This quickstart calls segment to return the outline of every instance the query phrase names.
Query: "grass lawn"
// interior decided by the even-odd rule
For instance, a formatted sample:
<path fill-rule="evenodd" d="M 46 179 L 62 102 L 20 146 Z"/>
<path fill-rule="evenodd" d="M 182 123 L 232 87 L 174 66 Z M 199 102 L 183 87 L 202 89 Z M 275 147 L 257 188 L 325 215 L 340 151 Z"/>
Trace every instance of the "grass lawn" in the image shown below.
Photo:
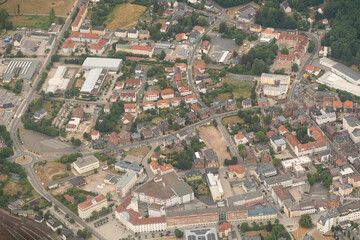
<path fill-rule="evenodd" d="M 32 28 L 47 29 L 49 28 L 51 24 L 49 21 L 49 17 L 47 16 L 10 16 L 10 21 L 14 23 L 12 24 L 16 27 L 25 27 Z"/>
<path fill-rule="evenodd" d="M 236 116 L 227 117 L 222 119 L 222 123 L 225 125 L 226 125 L 233 122 L 243 122 L 243 120 L 239 117 L 235 115 Z"/>
<path fill-rule="evenodd" d="M 44 101 L 43 106 L 43 107 L 45 110 L 53 112 L 54 109 L 52 108 L 53 104 L 52 105 L 50 101 Z M 61 106 L 61 102 L 56 102 L 56 106 L 59 107 Z"/>
<path fill-rule="evenodd" d="M 221 93 L 223 94 L 219 94 L 216 98 L 216 100 L 221 102 L 225 102 L 229 99 L 231 98 L 231 93 Z"/>
<path fill-rule="evenodd" d="M 258 231 L 249 231 L 244 234 L 247 236 L 255 236 L 260 234 L 261 236 L 265 238 L 268 234 L 271 234 L 265 230 L 260 230 Z"/>
<path fill-rule="evenodd" d="M 33 189 L 32 188 L 31 184 L 29 182 L 23 186 L 16 182 L 10 181 L 9 182 L 3 189 L 4 193 L 6 193 L 10 195 L 15 195 L 19 191 L 23 194 L 24 194 L 30 190 L 31 190 L 32 194 L 32 198 L 34 198 L 38 196 L 37 192 Z"/>
<path fill-rule="evenodd" d="M 1 8 L 5 8 L 9 14 L 17 14 L 17 7 L 19 3 L 20 9 L 20 14 L 49 14 L 52 8 L 54 8 L 55 14 L 65 16 L 69 13 L 72 8 L 74 3 L 75 3 L 75 0 L 8 0 L 7 2 L 1 5 Z"/>
<path fill-rule="evenodd" d="M 146 7 L 134 4 L 126 3 L 127 4 L 122 4 L 115 7 L 115 8 L 109 15 L 106 24 L 106 28 L 107 28 L 111 30 L 115 30 L 118 28 L 126 29 L 130 29 L 136 26 L 137 22 L 141 15 L 146 9 Z"/>
<path fill-rule="evenodd" d="M 230 77 L 228 76 L 224 78 L 224 82 L 226 82 L 233 85 L 237 87 L 238 88 L 234 88 L 233 93 L 236 99 L 237 98 L 242 97 L 246 98 L 250 97 L 251 93 L 251 88 L 252 90 L 253 83 L 248 83 L 232 81 Z"/>
<path fill-rule="evenodd" d="M 140 148 L 136 148 L 132 149 L 126 153 L 127 155 L 138 156 L 145 156 L 148 152 L 148 151 L 145 145 L 144 145 Z"/>
<path fill-rule="evenodd" d="M 164 119 L 160 117 L 155 117 L 157 118 L 153 118 L 151 122 L 154 124 L 157 124 L 159 120 L 160 121 Z"/>

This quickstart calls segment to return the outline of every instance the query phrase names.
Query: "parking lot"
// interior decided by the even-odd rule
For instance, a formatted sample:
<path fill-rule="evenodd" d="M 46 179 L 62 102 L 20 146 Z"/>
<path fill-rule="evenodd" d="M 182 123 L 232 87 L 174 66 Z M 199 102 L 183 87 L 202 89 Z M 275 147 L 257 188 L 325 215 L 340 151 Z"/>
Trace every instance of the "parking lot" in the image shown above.
<path fill-rule="evenodd" d="M 43 38 L 28 37 L 24 37 L 24 39 L 20 50 L 26 55 L 30 55 L 30 56 L 35 54 L 39 56 L 41 56 L 45 55 L 45 51 L 46 49 L 45 47 L 47 42 L 48 41 Z"/>
<path fill-rule="evenodd" d="M 9 124 L 13 116 L 14 116 L 16 107 L 21 103 L 21 100 L 22 98 L 9 91 L 2 89 L 0 89 L 0 105 L 11 103 L 15 106 L 14 107 L 6 109 L 1 109 L 0 112 L 0 125 L 5 125 L 5 126 Z"/>
<path fill-rule="evenodd" d="M 214 61 L 216 61 L 218 62 L 222 56 L 224 51 L 228 51 L 232 49 L 235 50 L 237 49 L 237 46 L 234 40 L 232 39 L 227 39 L 219 37 L 216 36 L 219 34 L 212 33 L 208 34 L 211 36 L 211 48 L 209 54 L 210 58 Z M 232 54 L 228 54 L 229 58 L 231 55 Z"/>

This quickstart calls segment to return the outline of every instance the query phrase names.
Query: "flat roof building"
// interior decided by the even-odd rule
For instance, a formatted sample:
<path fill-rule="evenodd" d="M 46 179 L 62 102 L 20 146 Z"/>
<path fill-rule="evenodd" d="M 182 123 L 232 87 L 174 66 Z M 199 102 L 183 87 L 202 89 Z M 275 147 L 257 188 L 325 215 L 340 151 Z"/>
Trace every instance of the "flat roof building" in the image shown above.
<path fill-rule="evenodd" d="M 8 83 L 9 82 L 13 79 L 22 79 L 31 80 L 35 74 L 40 64 L 40 60 L 11 60 L 2 75 L 2 77 L 3 81 Z"/>
<path fill-rule="evenodd" d="M 80 90 L 80 92 L 81 94 L 98 95 L 105 80 L 107 75 L 107 71 L 105 69 L 101 68 L 95 68 L 91 69 L 83 85 Z"/>
<path fill-rule="evenodd" d="M 99 162 L 96 157 L 92 156 L 82 157 L 84 158 L 78 158 L 73 164 L 74 169 L 80 174 L 82 174 L 93 170 L 99 168 Z"/>
<path fill-rule="evenodd" d="M 96 68 L 102 68 L 109 71 L 119 71 L 122 63 L 122 59 L 108 58 L 107 58 L 87 57 L 84 62 L 82 66 L 83 69 L 86 70 L 90 70 Z"/>

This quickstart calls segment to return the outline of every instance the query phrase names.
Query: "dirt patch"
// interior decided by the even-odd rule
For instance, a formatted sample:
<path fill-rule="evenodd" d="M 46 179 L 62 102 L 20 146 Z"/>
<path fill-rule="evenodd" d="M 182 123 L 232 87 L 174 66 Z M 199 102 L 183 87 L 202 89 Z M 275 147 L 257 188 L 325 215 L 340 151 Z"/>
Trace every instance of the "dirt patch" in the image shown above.
<path fill-rule="evenodd" d="M 241 5 L 233 7 L 227 9 L 227 15 L 228 15 L 230 19 L 234 19 L 235 13 L 239 10 L 248 5 L 251 5 L 255 7 L 260 8 L 260 6 L 253 2 L 249 2 L 251 3 L 248 3 Z"/>
<path fill-rule="evenodd" d="M 122 4 L 117 6 L 110 14 L 107 21 L 106 27 L 111 30 L 116 30 L 117 28 L 128 29 L 132 28 L 137 25 L 138 20 L 143 12 L 145 11 L 146 7 L 134 4 L 126 3 L 128 4 Z"/>
<path fill-rule="evenodd" d="M 33 160 L 32 159 L 30 156 L 25 156 L 25 155 L 16 159 L 16 162 L 22 165 L 29 163 Z"/>
<path fill-rule="evenodd" d="M 5 174 L 0 174 L 0 181 L 2 181 L 2 182 L 6 180 L 8 176 Z"/>
<path fill-rule="evenodd" d="M 315 232 L 311 234 L 312 238 L 313 236 L 315 240 L 330 240 L 335 239 L 331 236 L 325 236 L 321 234 L 319 234 L 319 233 L 315 231 Z M 330 231 L 328 235 L 332 235 L 332 234 Z"/>
<path fill-rule="evenodd" d="M 213 126 L 210 126 L 206 127 L 200 127 L 198 128 L 199 134 L 201 138 L 204 142 L 208 148 L 212 148 L 215 152 L 219 158 L 220 164 L 223 164 L 224 160 L 225 159 L 229 159 L 231 158 L 229 153 L 227 150 L 227 143 L 226 141 L 218 129 Z"/>
<path fill-rule="evenodd" d="M 300 240 L 304 237 L 306 233 L 310 232 L 313 228 L 304 228 L 300 227 L 295 231 L 291 232 L 296 240 Z"/>
<path fill-rule="evenodd" d="M 73 185 L 69 182 L 67 182 L 61 185 L 57 188 L 51 191 L 52 194 L 55 195 L 62 194 L 66 192 L 67 192 L 68 189 L 73 187 Z"/>
<path fill-rule="evenodd" d="M 249 231 L 245 232 L 245 235 L 248 236 L 253 236 L 260 235 L 265 238 L 265 237 L 270 233 L 265 230 L 261 230 L 259 231 Z"/>
<path fill-rule="evenodd" d="M 43 165 L 38 165 L 40 164 L 35 165 L 35 171 L 37 174 L 41 182 L 46 186 L 52 181 L 53 176 L 67 173 L 71 175 L 71 171 L 68 171 L 65 164 L 63 164 L 56 162 L 47 162 L 45 166 Z"/>
<path fill-rule="evenodd" d="M 109 171 L 104 171 L 99 169 L 98 173 L 87 176 L 85 179 L 87 183 L 85 186 L 80 187 L 80 189 L 93 192 L 97 192 L 97 193 L 105 195 L 109 192 L 114 195 L 115 193 L 115 185 L 105 184 L 104 181 L 105 176 L 111 172 Z M 101 189 L 100 185 L 104 186 Z"/>
<path fill-rule="evenodd" d="M 134 148 L 130 150 L 125 154 L 138 157 L 144 157 L 148 152 L 148 150 L 146 146 L 144 145 L 139 148 Z"/>

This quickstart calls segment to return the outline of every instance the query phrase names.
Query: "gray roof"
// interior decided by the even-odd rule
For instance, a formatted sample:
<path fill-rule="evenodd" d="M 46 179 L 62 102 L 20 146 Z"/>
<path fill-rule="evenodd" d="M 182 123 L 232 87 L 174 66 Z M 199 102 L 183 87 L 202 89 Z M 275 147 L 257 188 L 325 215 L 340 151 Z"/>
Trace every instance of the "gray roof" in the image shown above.
<path fill-rule="evenodd" d="M 116 29 L 115 33 L 116 32 L 126 32 L 126 30 L 124 29 Z"/>
<path fill-rule="evenodd" d="M 137 29 L 128 29 L 128 33 L 130 33 L 134 34 L 138 32 Z"/>
<path fill-rule="evenodd" d="M 11 60 L 7 66 L 3 74 L 3 77 L 4 81 L 8 81 L 13 78 L 16 79 L 22 79 L 31 80 L 34 75 L 36 71 L 36 70 L 40 64 L 40 60 Z"/>
<path fill-rule="evenodd" d="M 121 189 L 125 187 L 134 176 L 136 176 L 136 173 L 131 171 L 129 172 L 128 172 L 120 178 L 116 185 L 117 188 L 121 188 Z"/>
<path fill-rule="evenodd" d="M 257 206 L 253 209 L 249 209 L 248 212 L 248 216 L 250 217 L 263 216 L 276 214 L 276 210 L 273 208 L 266 208 L 260 205 Z"/>
<path fill-rule="evenodd" d="M 352 115 L 351 115 L 344 117 L 344 118 L 349 126 L 354 127 L 359 126 L 360 124 L 359 120 L 356 116 Z"/>
<path fill-rule="evenodd" d="M 106 29 L 103 27 L 93 27 L 92 30 L 100 31 L 104 31 Z"/>
<path fill-rule="evenodd" d="M 88 156 L 81 158 L 79 158 L 73 163 L 80 168 L 82 168 L 94 163 L 99 162 L 97 158 L 91 155 L 92 156 Z"/>
<path fill-rule="evenodd" d="M 334 218 L 340 215 L 339 214 L 339 213 L 337 209 L 331 209 L 324 215 L 320 216 L 319 220 L 318 218 L 318 223 L 319 223 L 324 226 L 327 220 L 332 219 L 330 218 Z"/>
<path fill-rule="evenodd" d="M 251 99 L 247 98 L 242 101 L 242 105 L 252 105 L 252 103 Z"/>
<path fill-rule="evenodd" d="M 115 166 L 117 166 L 124 169 L 131 170 L 135 172 L 141 172 L 142 168 L 143 167 L 139 166 L 139 163 L 135 162 L 131 163 L 128 163 L 122 160 L 117 160 L 115 164 Z"/>
<path fill-rule="evenodd" d="M 343 205 L 339 207 L 337 208 L 339 209 L 337 209 L 341 216 L 346 215 L 352 212 L 356 212 L 360 210 L 360 200 L 359 200 L 352 202 L 345 205 Z"/>
<path fill-rule="evenodd" d="M 255 173 L 259 176 L 260 180 L 264 180 L 265 176 L 271 173 L 272 172 L 276 171 L 276 169 L 272 163 L 266 163 L 264 164 L 259 164 L 255 170 Z"/>
<path fill-rule="evenodd" d="M 237 206 L 236 202 L 242 201 L 245 200 L 245 201 L 257 198 L 262 197 L 262 195 L 260 191 L 254 191 L 252 192 L 248 192 L 243 194 L 237 195 L 230 197 L 227 198 L 228 207 L 229 206 Z"/>
<path fill-rule="evenodd" d="M 267 184 L 267 185 L 271 185 L 283 182 L 290 180 L 292 180 L 291 176 L 287 173 L 286 174 L 273 176 L 274 177 L 270 177 L 266 179 L 265 180 Z"/>
<path fill-rule="evenodd" d="M 150 32 L 147 30 L 139 30 L 139 34 L 148 34 Z"/>
<path fill-rule="evenodd" d="M 205 229 L 187 230 L 185 232 L 185 239 L 188 240 L 218 240 L 218 238 L 217 233 L 215 228 L 207 228 Z"/>
<path fill-rule="evenodd" d="M 189 172 L 185 173 L 185 176 L 189 178 L 190 177 L 197 176 L 201 176 L 202 174 L 200 170 L 193 169 L 192 168 Z"/>
<path fill-rule="evenodd" d="M 357 137 L 360 136 L 360 129 L 355 129 L 352 133 L 353 135 Z"/>
<path fill-rule="evenodd" d="M 177 196 L 182 197 L 193 193 L 193 190 L 192 189 L 187 183 L 183 182 L 179 184 L 172 187 L 172 189 L 176 194 Z"/>
<path fill-rule="evenodd" d="M 346 75 L 351 78 L 355 81 L 359 81 L 360 79 L 360 74 L 349 68 L 342 64 L 338 63 L 334 65 L 333 68 L 345 75 Z"/>
<path fill-rule="evenodd" d="M 207 160 L 209 161 L 213 160 L 218 161 L 218 158 L 215 154 L 215 153 L 213 149 L 206 149 L 204 152 L 205 155 Z"/>

